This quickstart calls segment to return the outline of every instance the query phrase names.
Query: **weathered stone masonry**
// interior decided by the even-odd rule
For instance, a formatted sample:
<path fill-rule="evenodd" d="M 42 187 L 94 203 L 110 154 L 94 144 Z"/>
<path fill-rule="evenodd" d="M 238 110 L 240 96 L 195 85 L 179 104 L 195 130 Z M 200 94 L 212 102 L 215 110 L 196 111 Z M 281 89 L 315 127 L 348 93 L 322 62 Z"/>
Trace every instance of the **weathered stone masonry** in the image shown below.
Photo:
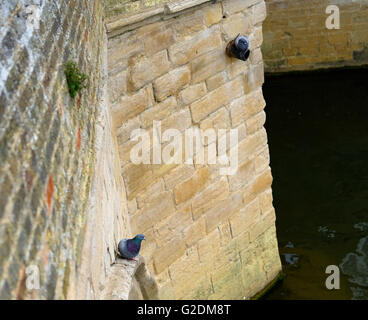
<path fill-rule="evenodd" d="M 119 147 L 122 169 L 122 176 L 125 182 L 132 233 L 144 232 L 148 240 L 143 247 L 142 253 L 156 279 L 160 298 L 176 299 L 189 298 L 212 299 L 220 298 L 239 299 L 252 296 L 273 280 L 280 270 L 280 266 L 274 225 L 275 213 L 272 205 L 271 176 L 266 132 L 263 127 L 265 116 L 263 109 L 265 104 L 262 94 L 263 65 L 260 47 L 262 40 L 262 22 L 267 14 L 264 1 L 229 0 L 215 3 L 203 1 L 201 6 L 192 7 L 185 1 L 181 2 L 181 11 L 175 4 L 164 7 L 161 3 L 152 13 L 131 13 L 109 17 L 107 21 L 109 85 L 112 113 Z M 162 120 L 162 132 L 167 128 L 176 128 L 182 132 L 192 126 L 221 129 L 239 128 L 239 171 L 233 176 L 219 176 L 219 166 L 193 165 L 136 165 L 130 162 L 130 149 L 137 143 L 129 139 L 131 131 L 136 128 L 148 128 L 153 135 L 152 120 Z M 227 58 L 224 53 L 227 42 L 240 33 L 250 36 L 252 54 L 249 61 L 243 62 Z"/>
<path fill-rule="evenodd" d="M 0 84 L 0 164 L 0 298 L 69 298 L 70 288 L 78 276 L 84 237 L 85 221 L 89 219 L 86 208 L 93 172 L 96 116 L 101 95 L 101 75 L 104 26 L 103 21 L 103 8 L 100 1 L 33 1 L 40 13 L 40 27 L 27 23 L 26 6 L 30 1 L 5 1 L 1 3 L 0 62 L 1 75 Z M 69 96 L 64 74 L 65 63 L 70 60 L 76 61 L 80 69 L 89 76 L 89 87 L 73 100 Z M 39 267 L 41 289 L 28 292 L 25 287 L 26 268 L 32 265 Z"/>
<path fill-rule="evenodd" d="M 219 298 L 238 299 L 251 297 L 276 277 L 281 268 L 278 253 L 274 220 L 267 136 L 263 126 L 265 118 L 262 90 L 263 76 L 262 45 L 262 22 L 267 15 L 264 0 L 184 1 L 80 1 L 46 2 L 38 5 L 41 15 L 39 30 L 26 24 L 25 1 L 15 1 L 2 7 L 0 59 L 2 71 L 0 81 L 1 206 L 0 217 L 0 298 L 79 298 L 100 299 L 105 297 L 110 278 L 119 278 L 119 268 L 114 268 L 116 245 L 121 238 L 143 231 L 148 240 L 143 246 L 142 254 L 158 289 L 158 297 L 172 299 L 192 298 L 213 299 Z M 130 131 L 136 128 L 152 129 L 152 120 L 162 120 L 162 128 L 176 128 L 183 132 L 187 127 L 239 129 L 239 170 L 234 176 L 219 176 L 219 165 L 135 165 L 129 162 L 129 150 L 136 143 L 130 140 Z M 75 60 L 80 69 L 89 76 L 89 86 L 74 99 L 69 97 L 64 74 L 65 62 Z M 225 45 L 239 33 L 247 35 L 251 41 L 251 57 L 246 63 L 225 57 Z M 26 267 L 34 265 L 40 269 L 40 290 L 25 289 Z"/>
<path fill-rule="evenodd" d="M 368 0 L 267 0 L 267 7 L 268 15 L 263 25 L 264 42 L 262 47 L 266 72 L 280 72 L 296 70 L 305 70 L 338 67 L 368 65 Z M 325 11 L 328 5 L 337 5 L 340 12 L 340 29 L 327 29 L 325 23 L 328 16 Z"/>

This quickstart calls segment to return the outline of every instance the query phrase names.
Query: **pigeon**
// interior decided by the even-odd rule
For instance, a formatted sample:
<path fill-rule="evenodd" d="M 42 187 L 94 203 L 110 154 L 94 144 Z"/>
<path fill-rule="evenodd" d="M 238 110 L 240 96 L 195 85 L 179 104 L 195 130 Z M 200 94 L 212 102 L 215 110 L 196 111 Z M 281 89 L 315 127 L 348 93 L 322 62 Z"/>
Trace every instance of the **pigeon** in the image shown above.
<path fill-rule="evenodd" d="M 146 240 L 145 236 L 143 234 L 139 234 L 134 237 L 135 238 L 129 239 L 123 239 L 119 242 L 118 247 L 119 252 L 122 257 L 126 259 L 131 260 L 137 261 L 135 258 L 139 253 L 141 246 L 141 244 L 142 240 Z"/>
<path fill-rule="evenodd" d="M 238 50 L 243 51 L 247 51 L 249 47 L 249 42 L 248 38 L 244 36 L 239 34 L 236 38 L 235 41 L 235 46 L 236 46 Z"/>
<path fill-rule="evenodd" d="M 231 57 L 235 57 L 238 59 L 245 61 L 249 58 L 250 53 L 249 46 L 250 48 L 250 43 L 249 39 L 245 36 L 239 34 L 234 40 L 230 41 L 226 49 L 226 51 L 227 55 Z"/>

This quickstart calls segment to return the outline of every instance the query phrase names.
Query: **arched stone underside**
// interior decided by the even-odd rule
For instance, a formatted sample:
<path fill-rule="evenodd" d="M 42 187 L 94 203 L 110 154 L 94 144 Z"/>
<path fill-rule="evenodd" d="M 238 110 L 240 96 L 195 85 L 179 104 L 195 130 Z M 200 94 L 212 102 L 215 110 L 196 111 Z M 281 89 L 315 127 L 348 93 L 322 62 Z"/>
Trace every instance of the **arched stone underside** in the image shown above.
<path fill-rule="evenodd" d="M 340 1 L 318 0 L 266 0 L 268 16 L 263 25 L 264 42 L 262 46 L 266 72 L 281 72 L 346 67 L 368 66 L 368 0 L 350 0 Z"/>

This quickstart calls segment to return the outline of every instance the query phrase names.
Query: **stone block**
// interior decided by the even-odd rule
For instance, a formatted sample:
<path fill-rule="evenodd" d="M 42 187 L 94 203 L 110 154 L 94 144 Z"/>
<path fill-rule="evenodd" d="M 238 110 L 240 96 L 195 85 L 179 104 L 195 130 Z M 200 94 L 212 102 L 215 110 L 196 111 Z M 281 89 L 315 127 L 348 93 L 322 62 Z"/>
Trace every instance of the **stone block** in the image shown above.
<path fill-rule="evenodd" d="M 181 15 L 177 21 L 171 26 L 175 32 L 177 42 L 181 41 L 186 40 L 192 36 L 192 35 L 204 30 L 206 27 L 204 19 L 204 14 L 202 10 L 198 10 L 196 11 Z"/>
<path fill-rule="evenodd" d="M 197 219 L 204 213 L 214 206 L 216 203 L 229 197 L 229 187 L 226 178 L 221 178 L 220 180 L 210 185 L 202 191 L 202 193 L 195 198 L 192 203 L 193 212 L 193 216 L 195 220 Z"/>
<path fill-rule="evenodd" d="M 175 208 L 173 204 L 172 196 L 170 192 L 165 191 L 159 194 L 149 203 L 144 207 L 136 212 L 131 218 L 131 228 L 133 234 L 139 233 L 143 233 L 151 227 L 158 223 L 167 217 L 175 211 Z"/>
<path fill-rule="evenodd" d="M 219 202 L 213 206 L 205 213 L 206 221 L 206 230 L 208 234 L 210 232 L 214 229 L 223 221 L 229 218 L 233 214 L 241 209 L 243 205 L 242 198 L 242 193 L 238 192 L 233 194 L 228 198 Z"/>
<path fill-rule="evenodd" d="M 246 120 L 247 112 L 247 102 L 248 100 L 246 96 L 241 96 L 240 98 L 236 99 L 233 100 L 230 104 L 230 111 L 232 126 L 236 126 L 240 124 Z"/>
<path fill-rule="evenodd" d="M 186 105 L 191 103 L 197 100 L 205 95 L 207 91 L 206 86 L 204 82 L 202 82 L 188 87 L 180 92 L 180 99 L 183 105 Z"/>
<path fill-rule="evenodd" d="M 153 105 L 153 97 L 152 86 L 150 85 L 131 95 L 126 95 L 122 97 L 112 106 L 111 111 L 113 122 L 115 128 L 119 127 L 127 120 L 135 117 L 148 108 Z"/>
<path fill-rule="evenodd" d="M 224 50 L 221 47 L 220 50 L 216 50 L 212 51 L 192 60 L 191 64 L 192 78 L 192 83 L 197 83 L 202 81 L 214 75 L 215 74 L 224 70 L 226 66 L 226 55 Z"/>
<path fill-rule="evenodd" d="M 240 34 L 248 36 L 251 25 L 250 26 L 251 22 L 249 17 L 243 13 L 241 13 L 234 15 L 230 16 L 226 19 L 223 20 L 222 25 L 223 30 L 228 39 L 231 40 L 235 38 L 238 34 Z"/>
<path fill-rule="evenodd" d="M 133 90 L 137 90 L 158 77 L 168 72 L 170 68 L 170 63 L 168 59 L 167 53 L 166 49 L 157 53 L 152 56 L 147 57 L 142 55 L 134 57 L 130 62 L 130 79 Z"/>
<path fill-rule="evenodd" d="M 161 247 L 157 248 L 153 256 L 154 269 L 156 274 L 159 274 L 164 271 L 172 264 L 177 260 L 183 256 L 185 252 L 185 245 L 182 240 L 181 235 L 176 235 L 175 237 L 171 238 L 171 240 L 167 242 Z"/>
<path fill-rule="evenodd" d="M 153 85 L 154 89 L 154 93 L 157 100 L 160 101 L 164 100 L 167 96 L 173 95 L 180 89 L 189 83 L 191 78 L 189 67 L 185 66 L 173 70 L 162 76 L 154 81 Z"/>
<path fill-rule="evenodd" d="M 165 245 L 165 243 L 171 241 L 171 239 L 177 235 L 182 233 L 184 229 L 185 229 L 193 223 L 190 205 L 184 205 L 179 208 L 175 213 L 171 215 L 166 219 L 160 222 L 155 228 L 155 233 L 157 245 L 161 247 Z"/>
<path fill-rule="evenodd" d="M 258 237 L 271 227 L 274 227 L 275 223 L 275 213 L 274 209 L 272 209 L 266 213 L 264 213 L 259 221 L 253 225 L 250 231 L 250 240 L 251 242 L 255 241 Z"/>
<path fill-rule="evenodd" d="M 213 272 L 211 276 L 212 281 L 214 289 L 214 294 L 209 299 L 239 299 L 243 296 L 244 290 L 242 283 L 239 279 L 237 275 L 241 273 L 241 264 L 239 259 L 235 262 L 230 263 L 224 265 L 219 269 Z"/>
<path fill-rule="evenodd" d="M 168 117 L 162 121 L 161 128 L 162 133 L 169 129 L 176 129 L 182 132 L 186 129 L 190 127 L 192 120 L 190 112 L 189 107 L 186 107 L 172 114 Z"/>
<path fill-rule="evenodd" d="M 253 25 L 257 25 L 261 23 L 265 20 L 267 14 L 266 11 L 266 3 L 263 1 L 260 2 L 252 7 L 252 19 Z"/>
<path fill-rule="evenodd" d="M 242 95 L 244 91 L 244 84 L 243 79 L 239 77 L 232 81 L 227 83 L 216 89 L 207 94 L 207 95 L 191 105 L 191 109 L 192 115 L 194 122 L 199 122 L 208 115 L 222 106 L 227 104 L 234 99 Z"/>
<path fill-rule="evenodd" d="M 254 166 L 254 162 L 251 160 L 245 162 L 239 166 L 236 174 L 228 177 L 230 190 L 231 192 L 239 189 L 243 186 L 246 185 L 251 182 L 254 177 L 255 173 Z"/>
<path fill-rule="evenodd" d="M 218 134 L 218 129 L 227 129 L 231 127 L 230 118 L 228 110 L 224 107 L 220 109 L 219 109 L 203 120 L 202 121 L 200 125 L 200 129 L 204 131 L 208 130 L 209 129 L 215 129 L 216 133 L 216 139 L 213 139 L 207 138 L 204 142 L 205 145 L 213 143 L 215 143 L 218 138 L 219 132 Z M 229 135 L 228 131 L 226 134 Z"/>
<path fill-rule="evenodd" d="M 109 77 L 108 82 L 108 88 L 110 101 L 113 103 L 114 102 L 121 96 L 127 93 L 127 75 L 128 75 L 127 71 L 122 71 L 118 73 Z"/>
<path fill-rule="evenodd" d="M 228 81 L 227 73 L 224 71 L 225 72 L 221 72 L 207 79 L 206 80 L 206 84 L 209 92 L 219 87 Z"/>
<path fill-rule="evenodd" d="M 222 42 L 221 35 L 218 28 L 211 28 L 199 33 L 195 35 L 189 39 L 175 44 L 169 48 L 169 56 L 172 62 L 178 65 L 182 65 L 195 58 L 203 54 L 222 47 Z"/>
<path fill-rule="evenodd" d="M 127 120 L 116 130 L 117 140 L 119 145 L 121 145 L 128 141 L 130 138 L 132 131 L 140 127 L 141 124 L 138 117 Z"/>
<path fill-rule="evenodd" d="M 254 90 L 262 90 L 259 88 L 263 86 L 264 80 L 264 67 L 263 62 L 259 64 L 251 67 L 245 76 L 245 91 L 247 94 L 253 91 Z"/>
<path fill-rule="evenodd" d="M 262 53 L 261 48 L 257 48 L 253 50 L 252 50 L 250 54 L 250 60 L 253 65 L 256 65 L 262 62 Z"/>
<path fill-rule="evenodd" d="M 208 167 L 204 167 L 197 170 L 193 175 L 193 176 L 179 184 L 174 188 L 174 195 L 176 204 L 179 204 L 188 200 L 202 190 L 206 185 L 209 179 L 210 175 Z"/>
<path fill-rule="evenodd" d="M 252 134 L 256 132 L 261 129 L 264 125 L 266 120 L 266 113 L 263 111 L 261 111 L 261 112 L 255 115 L 246 121 L 246 125 L 248 134 Z"/>
<path fill-rule="evenodd" d="M 153 120 L 158 121 L 162 120 L 166 118 L 171 114 L 173 113 L 177 105 L 177 102 L 175 97 L 171 96 L 165 100 L 142 112 L 140 116 L 141 120 L 142 127 L 145 128 L 151 127 L 153 124 Z"/>
<path fill-rule="evenodd" d="M 171 171 L 167 174 L 164 177 L 165 184 L 167 189 L 170 190 L 183 181 L 187 180 L 188 179 L 194 174 L 195 170 L 193 166 L 189 165 L 180 165 L 180 166 Z"/>
<path fill-rule="evenodd" d="M 109 46 L 108 53 L 108 60 L 109 58 L 108 69 L 109 73 L 113 71 L 120 70 L 124 68 L 128 65 L 128 59 L 134 55 L 138 54 L 144 50 L 144 45 L 142 40 L 137 38 L 128 33 L 123 35 L 119 42 L 118 42 L 113 45 Z"/>
<path fill-rule="evenodd" d="M 252 232 L 251 230 L 251 226 L 259 222 L 261 216 L 261 212 L 259 203 L 258 199 L 255 199 L 244 208 L 230 218 L 231 229 L 234 238 L 246 231 Z"/>
<path fill-rule="evenodd" d="M 145 190 L 137 194 L 135 200 L 136 198 L 137 205 L 139 209 L 142 208 L 152 202 L 157 196 L 157 194 L 161 194 L 160 193 L 165 191 L 165 186 L 163 180 L 164 179 L 157 179 L 157 181 L 148 186 Z"/>
<path fill-rule="evenodd" d="M 252 185 L 252 189 L 253 193 L 258 194 L 263 191 L 267 189 L 271 186 L 273 178 L 272 177 L 270 168 L 263 173 L 258 176 L 255 180 Z"/>
<path fill-rule="evenodd" d="M 223 247 L 229 246 L 229 245 L 232 241 L 232 231 L 230 226 L 230 222 L 227 220 L 225 220 L 225 221 L 220 224 L 219 224 L 218 228 L 220 236 L 220 246 Z"/>
<path fill-rule="evenodd" d="M 248 8 L 260 1 L 261 0 L 227 0 L 223 1 L 223 6 L 224 14 L 229 15 L 242 11 L 243 11 Z"/>
<path fill-rule="evenodd" d="M 250 248 L 241 252 L 241 256 L 243 264 L 244 265 L 241 271 L 241 277 L 244 288 L 247 288 L 247 294 L 246 298 L 250 298 L 261 290 L 267 282 L 267 277 L 266 273 L 263 268 L 263 261 L 254 254 L 258 251 L 254 248 Z"/>
<path fill-rule="evenodd" d="M 220 247 L 220 237 L 219 233 L 217 229 L 215 229 L 205 237 L 203 239 L 199 240 L 197 247 L 198 247 L 198 251 L 199 257 L 201 264 L 205 266 L 205 268 L 212 268 L 212 263 L 215 256 L 219 251 Z"/>
<path fill-rule="evenodd" d="M 169 269 L 175 291 L 177 296 L 181 296 L 187 293 L 192 290 L 205 275 L 204 270 L 200 267 L 198 253 L 196 247 L 191 247 L 193 248 L 188 249 L 184 255 L 179 259 L 170 265 Z"/>
<path fill-rule="evenodd" d="M 230 113 L 232 122 L 232 126 L 236 126 L 263 110 L 265 106 L 265 101 L 263 97 L 262 91 L 261 87 L 252 93 L 233 100 L 230 105 Z M 250 128 L 253 129 L 255 128 Z"/>
<path fill-rule="evenodd" d="M 204 217 L 201 218 L 191 223 L 190 223 L 187 228 L 184 229 L 183 234 L 183 239 L 185 243 L 186 247 L 190 247 L 194 245 L 200 240 L 205 237 L 206 233 L 206 226 Z"/>
<path fill-rule="evenodd" d="M 264 171 L 269 167 L 270 161 L 270 157 L 269 153 L 268 144 L 264 149 L 260 151 L 260 153 L 256 156 L 255 161 L 255 170 L 257 174 L 258 174 Z"/>
<path fill-rule="evenodd" d="M 150 30 L 141 30 L 145 33 L 140 36 L 143 40 L 145 52 L 149 55 L 153 54 L 161 50 L 166 49 L 174 43 L 175 43 L 175 39 L 173 30 L 170 25 L 167 25 L 158 23 L 148 29 Z"/>
<path fill-rule="evenodd" d="M 250 45 L 250 49 L 253 50 L 261 46 L 263 41 L 263 37 L 262 28 L 261 26 L 254 28 L 252 33 L 249 36 Z"/>
<path fill-rule="evenodd" d="M 203 10 L 205 18 L 205 23 L 207 27 L 208 27 L 221 21 L 222 19 L 223 14 L 222 13 L 222 7 L 220 3 L 214 3 L 216 4 L 209 5 L 203 8 Z"/>
<path fill-rule="evenodd" d="M 244 139 L 239 142 L 238 147 L 238 161 L 239 165 L 243 164 L 246 161 L 253 158 L 255 154 L 256 154 L 267 145 L 267 137 L 265 129 L 263 128 L 254 134 L 250 135 L 249 135 Z"/>
<path fill-rule="evenodd" d="M 261 212 L 262 214 L 267 212 L 273 209 L 273 199 L 272 192 L 271 188 L 269 189 L 268 189 L 259 195 L 259 197 Z"/>

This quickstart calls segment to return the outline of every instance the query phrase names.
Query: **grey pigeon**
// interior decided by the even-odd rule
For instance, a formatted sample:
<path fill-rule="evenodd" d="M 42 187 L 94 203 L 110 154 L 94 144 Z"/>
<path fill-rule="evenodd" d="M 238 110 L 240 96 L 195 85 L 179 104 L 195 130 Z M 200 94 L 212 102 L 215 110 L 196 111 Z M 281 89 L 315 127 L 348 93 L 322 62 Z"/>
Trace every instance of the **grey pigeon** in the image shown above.
<path fill-rule="evenodd" d="M 122 257 L 129 260 L 134 260 L 136 261 L 135 257 L 138 256 L 141 246 L 141 244 L 142 240 L 146 240 L 145 236 L 143 234 L 139 234 L 134 237 L 135 238 L 129 239 L 123 239 L 119 242 L 118 247 L 119 252 Z"/>
<path fill-rule="evenodd" d="M 250 43 L 248 38 L 244 36 L 239 34 L 236 38 L 235 41 L 235 46 L 241 51 L 247 51 Z"/>

